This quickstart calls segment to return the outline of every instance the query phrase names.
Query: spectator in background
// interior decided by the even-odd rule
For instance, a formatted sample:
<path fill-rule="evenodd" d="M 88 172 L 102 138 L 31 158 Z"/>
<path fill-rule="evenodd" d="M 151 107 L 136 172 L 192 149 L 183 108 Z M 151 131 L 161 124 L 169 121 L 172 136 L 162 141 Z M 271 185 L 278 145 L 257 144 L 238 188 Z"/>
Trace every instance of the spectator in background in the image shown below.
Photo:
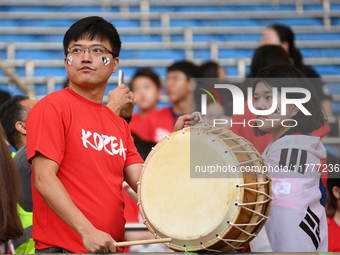
<path fill-rule="evenodd" d="M 327 188 L 328 194 L 327 198 L 326 209 L 328 220 L 328 252 L 340 252 L 340 178 L 339 173 L 331 172 L 328 175 L 327 184 Z"/>
<path fill-rule="evenodd" d="M 17 151 L 14 158 L 16 165 L 20 175 L 23 186 L 24 191 L 21 198 L 21 205 L 24 210 L 28 212 L 32 212 L 33 206 L 31 191 L 31 165 L 27 161 L 26 134 L 26 119 L 28 114 L 31 109 L 36 103 L 36 101 L 30 99 L 26 96 L 22 95 L 15 95 L 5 102 L 0 108 L 0 121 L 4 129 L 8 141 Z"/>
<path fill-rule="evenodd" d="M 227 78 L 226 72 L 225 72 L 224 68 L 217 63 L 212 61 L 207 61 L 209 62 L 205 62 L 199 66 L 198 71 L 201 78 L 218 78 L 223 79 Z"/>
<path fill-rule="evenodd" d="M 253 56 L 250 68 L 250 73 L 247 78 L 255 78 L 257 73 L 264 67 L 268 67 L 275 64 L 290 64 L 289 57 L 287 53 L 279 46 L 273 45 L 269 45 L 260 47 L 256 50 Z M 245 119 L 245 126 L 240 124 L 232 125 L 230 128 L 234 133 L 243 137 L 252 143 L 258 151 L 262 154 L 267 145 L 271 142 L 272 138 L 270 134 L 266 134 L 260 137 L 255 136 L 253 132 L 253 128 L 247 125 L 249 120 L 254 119 L 254 114 L 249 110 L 247 100 L 246 98 L 244 105 L 245 115 L 232 115 L 232 121 L 236 123 L 242 123 Z M 245 86 L 251 86 L 251 80 L 247 80 Z"/>
<path fill-rule="evenodd" d="M 34 242 L 31 236 L 33 214 L 32 216 L 33 206 L 31 184 L 31 166 L 27 161 L 26 132 L 26 119 L 29 112 L 36 103 L 36 101 L 30 99 L 26 96 L 22 95 L 14 95 L 0 107 L 0 121 L 4 129 L 8 141 L 17 151 L 14 157 L 14 160 L 21 179 L 23 189 L 18 206 L 18 210 L 20 218 L 24 227 L 24 237 L 18 242 L 13 242 L 16 253 L 23 254 L 30 254 L 34 253 Z"/>
<path fill-rule="evenodd" d="M 146 114 L 156 109 L 157 104 L 161 93 L 161 83 L 158 75 L 149 68 L 144 68 L 137 71 L 133 77 L 130 83 L 130 89 L 134 94 L 137 106 L 139 107 L 139 112 L 133 115 L 130 124 L 129 122 L 131 131 L 141 137 L 141 127 L 145 118 Z"/>
<path fill-rule="evenodd" d="M 286 64 L 291 65 L 291 63 L 288 55 L 281 46 L 275 45 L 266 45 L 260 47 L 255 51 L 250 68 L 250 73 L 248 78 L 255 78 L 257 74 L 262 68 L 270 66 L 276 64 Z M 252 143 L 259 152 L 262 153 L 271 140 L 271 136 L 269 134 L 259 137 L 254 136 L 252 130 L 253 128 L 248 126 L 247 122 L 252 119 L 254 119 L 254 114 L 250 112 L 248 106 L 247 99 L 244 104 L 245 114 L 243 115 L 234 115 L 232 118 L 233 122 L 239 123 L 245 121 L 245 127 L 239 124 L 233 125 L 230 129 L 235 133 L 245 138 Z M 321 137 L 324 136 L 330 132 L 329 126 L 327 124 L 312 132 L 313 135 Z M 252 80 L 248 80 L 245 85 L 249 87 Z"/>
<path fill-rule="evenodd" d="M 262 68 L 267 67 L 274 64 L 291 64 L 289 57 L 289 55 L 284 51 L 282 47 L 275 45 L 267 45 L 265 46 L 259 47 L 255 52 L 252 59 L 250 68 L 250 72 L 248 76 L 248 78 L 255 78 L 257 74 Z"/>
<path fill-rule="evenodd" d="M 312 114 L 307 116 L 295 105 L 288 103 L 285 115 L 279 114 L 281 107 L 281 100 L 277 100 L 276 111 L 264 116 L 260 114 L 255 116 L 256 122 L 253 134 L 260 136 L 269 132 L 272 136 L 272 141 L 267 147 L 262 155 L 268 165 L 271 169 L 270 173 L 272 180 L 272 200 L 270 212 L 264 228 L 267 232 L 272 252 L 326 252 L 328 245 L 327 221 L 324 207 L 319 202 L 321 195 L 318 184 L 322 178 L 324 186 L 327 175 L 324 171 L 326 168 L 326 150 L 319 138 L 309 135 L 313 131 L 318 129 L 325 124 L 325 120 L 320 103 L 308 79 L 296 68 L 291 65 L 282 64 L 263 68 L 257 75 L 257 79 L 253 83 L 254 97 L 255 101 L 254 108 L 261 111 L 271 109 L 273 101 L 273 88 L 277 88 L 277 94 L 280 99 L 281 88 L 305 88 L 311 92 L 311 99 L 302 105 Z M 303 94 L 289 92 L 287 98 L 294 99 L 304 98 Z M 322 166 L 323 171 L 318 172 L 307 168 L 308 165 L 317 165 Z M 281 121 L 285 119 L 289 124 L 283 125 Z M 296 125 L 291 125 L 291 119 L 295 120 Z M 265 121 L 274 119 L 280 120 L 275 122 Z M 255 242 L 264 240 L 254 238 Z M 262 250 L 251 250 L 256 253 Z M 286 78 L 273 80 L 271 78 Z M 278 171 L 272 169 L 280 169 Z"/>
<path fill-rule="evenodd" d="M 191 83 L 189 79 L 198 77 L 198 69 L 196 65 L 187 61 L 180 61 L 182 62 L 177 62 L 168 67 L 167 72 L 167 77 L 165 83 L 166 91 L 170 101 L 173 105 L 160 110 L 151 112 L 146 116 L 144 124 L 141 131 L 141 138 L 145 140 L 157 143 L 164 137 L 172 132 L 176 121 L 180 115 L 187 114 L 196 109 L 195 97 L 194 92 L 196 88 L 196 83 Z"/>
<path fill-rule="evenodd" d="M 17 210 L 17 203 L 20 197 L 21 187 L 20 177 L 16 168 L 13 160 L 11 157 L 10 151 L 7 144 L 5 140 L 5 135 L 2 127 L 0 124 L 0 195 L 0 249 L 0 253 L 14 253 L 13 246 L 8 241 L 11 239 L 16 239 L 20 238 L 23 234 L 23 229 Z"/>
<path fill-rule="evenodd" d="M 298 69 L 308 78 L 316 78 L 311 80 L 314 89 L 323 107 L 325 113 L 327 117 L 333 116 L 332 103 L 332 99 L 327 87 L 321 80 L 320 77 L 314 69 L 308 66 L 303 63 L 303 58 L 299 50 L 295 45 L 295 36 L 292 30 L 288 27 L 281 25 L 274 25 L 264 30 L 262 38 L 260 42 L 261 46 L 266 45 L 278 45 L 282 47 L 289 55 L 291 59 L 293 65 Z"/>
<path fill-rule="evenodd" d="M 214 124 L 214 119 L 223 119 L 228 120 L 227 129 L 229 126 L 229 121 L 231 118 L 232 104 L 232 100 L 228 93 L 229 91 L 221 89 L 215 89 L 218 93 L 221 98 L 223 105 L 216 103 L 212 101 L 211 97 L 207 97 L 207 114 L 201 116 L 207 124 L 212 125 Z M 198 67 L 199 78 L 212 78 L 213 78 L 215 82 L 217 78 L 222 81 L 226 80 L 227 76 L 222 66 L 215 62 L 211 61 L 204 63 Z M 195 94 L 196 94 L 195 99 L 198 106 L 201 101 L 201 91 L 198 89 L 196 89 Z M 214 87 L 214 84 L 209 84 L 210 86 Z M 208 79 L 207 79 L 206 83 L 210 83 Z"/>

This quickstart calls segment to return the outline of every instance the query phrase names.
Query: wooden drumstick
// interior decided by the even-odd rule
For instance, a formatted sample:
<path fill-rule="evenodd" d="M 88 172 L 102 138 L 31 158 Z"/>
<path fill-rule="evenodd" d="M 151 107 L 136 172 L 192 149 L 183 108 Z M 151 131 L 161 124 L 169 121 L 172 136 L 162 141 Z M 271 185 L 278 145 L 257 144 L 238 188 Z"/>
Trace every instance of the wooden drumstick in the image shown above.
<path fill-rule="evenodd" d="M 136 245 L 150 244 L 157 243 L 164 243 L 171 242 L 172 240 L 172 238 L 163 238 L 161 239 L 140 240 L 136 241 L 118 242 L 114 243 L 114 244 L 116 247 L 120 247 Z"/>

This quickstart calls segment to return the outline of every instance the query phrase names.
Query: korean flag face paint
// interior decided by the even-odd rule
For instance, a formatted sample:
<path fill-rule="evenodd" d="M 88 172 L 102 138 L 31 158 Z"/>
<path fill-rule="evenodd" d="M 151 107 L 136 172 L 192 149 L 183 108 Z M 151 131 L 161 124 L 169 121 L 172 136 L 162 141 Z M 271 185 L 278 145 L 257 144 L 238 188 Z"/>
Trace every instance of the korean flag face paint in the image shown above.
<path fill-rule="evenodd" d="M 281 111 L 279 107 L 277 107 L 277 109 L 271 114 L 274 115 L 280 115 L 281 113 Z"/>
<path fill-rule="evenodd" d="M 105 66 L 109 64 L 110 62 L 110 58 L 109 58 L 105 56 L 103 56 L 102 59 L 104 63 Z"/>
<path fill-rule="evenodd" d="M 73 58 L 71 55 L 67 60 L 67 64 L 71 66 L 73 59 Z"/>

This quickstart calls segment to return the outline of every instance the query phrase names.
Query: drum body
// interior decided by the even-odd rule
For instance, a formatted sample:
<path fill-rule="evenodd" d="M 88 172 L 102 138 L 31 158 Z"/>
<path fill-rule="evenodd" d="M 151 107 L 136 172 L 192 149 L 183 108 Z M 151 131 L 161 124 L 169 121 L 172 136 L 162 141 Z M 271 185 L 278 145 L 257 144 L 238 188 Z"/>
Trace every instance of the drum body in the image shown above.
<path fill-rule="evenodd" d="M 243 138 L 226 129 L 200 125 L 173 133 L 162 140 L 152 149 L 145 162 L 138 185 L 138 205 L 145 224 L 152 233 L 158 238 L 172 237 L 172 242 L 168 244 L 170 248 L 179 251 L 215 251 L 230 252 L 243 247 L 253 239 L 263 226 L 269 213 L 271 197 L 271 183 L 269 175 L 266 171 L 266 165 L 262 157 L 251 144 Z"/>

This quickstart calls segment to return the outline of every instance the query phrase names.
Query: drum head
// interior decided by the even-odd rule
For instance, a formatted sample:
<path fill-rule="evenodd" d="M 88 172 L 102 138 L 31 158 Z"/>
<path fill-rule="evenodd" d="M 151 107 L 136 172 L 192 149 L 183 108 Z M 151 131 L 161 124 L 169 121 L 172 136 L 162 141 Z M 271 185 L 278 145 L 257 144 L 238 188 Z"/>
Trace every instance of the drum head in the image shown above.
<path fill-rule="evenodd" d="M 184 132 L 180 131 L 162 140 L 149 155 L 145 163 L 141 177 L 138 194 L 140 203 L 141 214 L 150 230 L 159 237 L 170 237 L 174 240 L 170 243 L 171 248 L 182 251 L 193 251 L 202 249 L 202 244 L 208 246 L 218 242 L 217 236 L 220 236 L 231 227 L 226 223 L 235 221 L 240 211 L 237 205 L 243 197 L 243 190 L 236 187 L 243 182 L 243 178 L 221 178 L 190 178 L 190 167 L 205 166 L 220 166 L 235 165 L 239 163 L 234 153 L 224 153 L 228 147 L 223 141 L 218 139 L 214 141 L 211 137 L 203 133 L 194 138 L 192 136 L 195 132 Z"/>

